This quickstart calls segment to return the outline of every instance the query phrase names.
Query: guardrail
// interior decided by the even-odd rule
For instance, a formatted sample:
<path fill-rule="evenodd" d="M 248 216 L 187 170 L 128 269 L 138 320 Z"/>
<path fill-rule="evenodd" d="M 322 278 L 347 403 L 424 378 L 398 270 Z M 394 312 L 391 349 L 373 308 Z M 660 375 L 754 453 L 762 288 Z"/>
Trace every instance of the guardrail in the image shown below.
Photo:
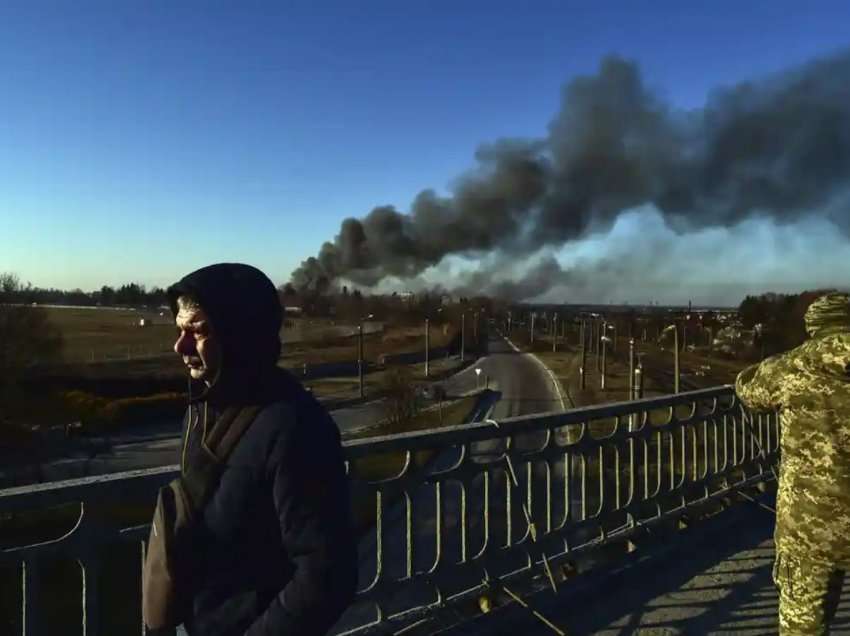
<path fill-rule="evenodd" d="M 496 586 L 545 574 L 554 586 L 561 578 L 561 566 L 598 553 L 611 543 L 621 542 L 651 526 L 674 520 L 692 507 L 773 478 L 771 468 L 778 455 L 779 425 L 776 414 L 748 415 L 738 403 L 731 387 L 727 386 L 676 395 L 439 429 L 344 442 L 354 500 L 374 507 L 374 523 L 369 525 L 360 540 L 361 579 L 356 601 L 333 630 L 340 634 L 364 634 L 421 620 L 437 608 L 456 606 Z M 76 558 L 82 572 L 81 604 L 84 635 L 100 635 L 101 595 L 97 584 L 106 546 L 125 541 L 139 545 L 139 574 L 149 527 L 110 525 L 97 515 L 87 514 L 87 508 L 134 500 L 153 502 L 158 488 L 177 475 L 175 466 L 0 490 L 0 515 L 72 504 L 80 507 L 74 528 L 55 539 L 0 549 L 0 567 L 18 566 L 21 577 L 22 633 L 26 636 L 45 634 L 40 603 L 41 564 L 55 557 Z M 379 477 L 374 474 L 375 457 L 392 457 L 399 468 Z M 146 635 L 138 610 L 139 632 Z"/>

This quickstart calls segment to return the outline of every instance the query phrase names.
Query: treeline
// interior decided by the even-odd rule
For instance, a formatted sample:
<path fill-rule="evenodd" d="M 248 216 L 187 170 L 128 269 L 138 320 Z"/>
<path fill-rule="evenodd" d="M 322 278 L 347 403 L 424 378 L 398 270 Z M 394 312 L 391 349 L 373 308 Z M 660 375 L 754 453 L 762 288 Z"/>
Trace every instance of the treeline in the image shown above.
<path fill-rule="evenodd" d="M 804 321 L 804 315 L 812 301 L 825 293 L 836 290 L 816 290 L 793 294 L 768 293 L 757 296 L 747 296 L 738 308 L 739 318 L 744 328 L 754 330 L 753 348 L 764 356 L 768 356 L 795 348 L 804 342 L 807 337 Z"/>
<path fill-rule="evenodd" d="M 135 283 L 128 283 L 116 288 L 104 285 L 99 291 L 85 292 L 80 289 L 67 290 L 34 287 L 29 283 L 22 285 L 15 274 L 3 274 L 0 278 L 0 303 L 17 304 L 101 306 L 140 307 L 157 307 L 167 303 L 167 297 L 164 289 L 157 287 L 147 290 L 145 286 Z"/>
<path fill-rule="evenodd" d="M 395 292 L 388 294 L 364 294 L 359 290 L 343 286 L 339 289 L 298 290 L 289 283 L 279 288 L 282 306 L 290 308 L 297 307 L 303 315 L 311 317 L 333 318 L 340 321 L 357 322 L 371 315 L 374 319 L 396 323 L 418 322 L 428 318 L 436 323 L 459 319 L 460 313 L 465 310 L 492 314 L 500 308 L 497 302 L 487 297 L 452 297 L 439 292 L 425 291 L 412 294 Z"/>

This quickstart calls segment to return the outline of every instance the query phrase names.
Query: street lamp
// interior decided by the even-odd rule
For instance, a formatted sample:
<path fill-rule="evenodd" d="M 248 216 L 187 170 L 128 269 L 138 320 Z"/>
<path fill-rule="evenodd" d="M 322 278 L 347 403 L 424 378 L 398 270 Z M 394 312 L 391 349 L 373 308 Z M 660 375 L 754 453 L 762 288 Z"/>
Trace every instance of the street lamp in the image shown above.
<path fill-rule="evenodd" d="M 425 321 L 425 367 L 424 374 L 427 379 L 430 375 L 429 369 L 430 353 L 430 332 L 429 317 L 426 316 Z M 436 310 L 438 314 L 442 312 L 442 307 Z"/>
<path fill-rule="evenodd" d="M 552 346 L 552 351 L 555 352 L 557 351 L 557 341 L 558 335 L 557 330 L 558 316 L 556 312 L 553 317 L 552 330 L 551 329 L 553 339 Z"/>
<path fill-rule="evenodd" d="M 586 372 L 587 350 L 587 338 L 586 321 L 582 319 L 580 330 L 581 361 L 580 370 L 580 386 L 581 390 L 585 390 L 586 386 Z"/>
<path fill-rule="evenodd" d="M 674 341 L 674 393 L 677 394 L 680 392 L 680 369 L 679 348 L 678 325 L 673 325 Z"/>
<path fill-rule="evenodd" d="M 358 341 L 358 371 L 359 395 L 362 399 L 364 396 L 364 376 L 363 372 L 364 362 L 364 350 L 363 327 L 363 321 L 373 318 L 373 313 L 359 319 L 358 332 L 359 336 Z"/>
<path fill-rule="evenodd" d="M 461 363 L 464 362 L 465 356 L 465 315 L 466 311 L 463 309 L 461 315 L 461 344 L 460 359 Z"/>
<path fill-rule="evenodd" d="M 612 340 L 606 335 L 601 336 L 602 346 L 601 376 L 600 388 L 605 390 L 606 386 L 607 358 L 606 359 L 607 343 Z"/>

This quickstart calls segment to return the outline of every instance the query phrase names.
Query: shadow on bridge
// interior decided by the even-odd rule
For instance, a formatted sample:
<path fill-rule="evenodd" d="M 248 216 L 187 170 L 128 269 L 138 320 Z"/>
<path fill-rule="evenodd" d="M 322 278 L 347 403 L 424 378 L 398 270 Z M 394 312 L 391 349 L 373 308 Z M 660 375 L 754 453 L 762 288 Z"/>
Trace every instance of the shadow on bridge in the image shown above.
<path fill-rule="evenodd" d="M 774 516 L 751 504 L 741 504 L 701 524 L 680 532 L 676 539 L 663 546 L 640 548 L 619 563 L 593 571 L 561 585 L 556 596 L 549 587 L 527 598 L 528 605 L 570 636 L 590 634 L 608 636 L 632 634 L 734 634 L 765 635 L 778 633 L 778 595 L 772 581 Z M 500 634 L 549 635 L 555 633 L 525 608 L 512 604 L 442 632 L 449 634 Z M 845 581 L 841 604 L 832 627 L 832 634 L 850 634 L 850 581 Z"/>

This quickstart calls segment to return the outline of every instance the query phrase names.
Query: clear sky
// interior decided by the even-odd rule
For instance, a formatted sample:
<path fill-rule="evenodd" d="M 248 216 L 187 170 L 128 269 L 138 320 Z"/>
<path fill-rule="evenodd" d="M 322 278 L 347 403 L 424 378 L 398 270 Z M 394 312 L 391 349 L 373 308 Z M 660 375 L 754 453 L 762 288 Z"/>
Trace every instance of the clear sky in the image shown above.
<path fill-rule="evenodd" d="M 422 188 L 445 189 L 457 175 L 472 165 L 475 148 L 482 142 L 506 136 L 541 136 L 558 108 L 561 86 L 575 75 L 595 72 L 602 57 L 612 52 L 638 61 L 649 86 L 678 108 L 699 108 L 712 88 L 771 73 L 849 45 L 850 4 L 839 2 L 521 2 L 351 1 L 334 2 L 83 2 L 2 2 L 0 12 L 0 271 L 12 271 L 37 286 L 92 289 L 135 281 L 151 286 L 168 284 L 186 272 L 212 262 L 232 260 L 255 263 L 280 284 L 301 261 L 334 236 L 343 217 L 364 215 L 377 204 L 393 204 L 403 211 Z"/>

